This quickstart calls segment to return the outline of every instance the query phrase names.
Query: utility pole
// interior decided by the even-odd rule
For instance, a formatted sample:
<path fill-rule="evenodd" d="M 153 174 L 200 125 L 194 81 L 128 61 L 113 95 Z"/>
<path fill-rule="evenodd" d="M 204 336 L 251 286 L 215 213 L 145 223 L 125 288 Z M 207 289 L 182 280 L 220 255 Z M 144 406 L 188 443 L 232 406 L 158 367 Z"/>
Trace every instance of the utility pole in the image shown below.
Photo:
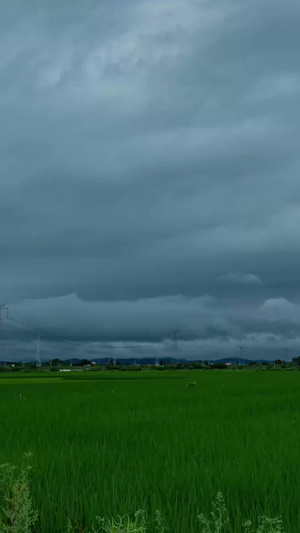
<path fill-rule="evenodd" d="M 4 335 L 3 328 L 2 313 L 5 312 L 6 312 L 6 318 L 8 318 L 8 314 L 9 312 L 8 308 L 5 303 L 4 304 L 0 304 L 0 362 L 3 358 L 4 354 Z"/>

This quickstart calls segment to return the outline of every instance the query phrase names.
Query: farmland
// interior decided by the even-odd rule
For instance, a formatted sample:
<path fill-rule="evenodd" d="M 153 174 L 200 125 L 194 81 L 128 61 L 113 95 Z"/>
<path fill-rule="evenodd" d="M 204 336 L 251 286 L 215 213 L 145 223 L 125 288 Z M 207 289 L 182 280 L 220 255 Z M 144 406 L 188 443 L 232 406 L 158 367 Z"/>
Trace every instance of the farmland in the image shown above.
<path fill-rule="evenodd" d="M 113 515 L 131 513 L 142 508 L 150 515 L 157 509 L 162 509 L 172 533 L 189 533 L 196 530 L 196 518 L 199 511 L 209 512 L 211 501 L 219 489 L 223 493 L 234 523 L 234 533 L 240 532 L 245 518 L 255 519 L 259 514 L 282 515 L 287 531 L 297 532 L 300 519 L 299 495 L 300 491 L 299 458 L 300 454 L 300 372 L 278 372 L 182 371 L 184 372 L 80 373 L 79 375 L 7 376 L 0 378 L 0 413 L 1 423 L 0 462 L 20 463 L 25 452 L 33 452 L 32 490 L 35 508 L 40 509 L 40 528 L 43 533 L 60 533 L 66 530 L 66 515 L 72 516 L 85 526 L 90 526 L 96 515 Z M 197 382 L 195 387 L 188 386 L 191 381 Z"/>

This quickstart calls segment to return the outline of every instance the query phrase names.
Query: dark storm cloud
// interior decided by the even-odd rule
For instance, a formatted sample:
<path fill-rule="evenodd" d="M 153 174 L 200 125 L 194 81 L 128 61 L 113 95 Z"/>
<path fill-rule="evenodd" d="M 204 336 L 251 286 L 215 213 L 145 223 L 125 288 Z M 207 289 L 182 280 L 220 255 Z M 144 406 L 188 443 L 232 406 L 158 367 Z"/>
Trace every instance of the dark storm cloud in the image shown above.
<path fill-rule="evenodd" d="M 86 343 L 87 349 L 129 351 L 136 347 L 136 353 L 169 350 L 168 333 L 175 328 L 183 330 L 182 351 L 194 358 L 205 352 L 221 355 L 233 351 L 242 342 L 255 352 L 279 349 L 287 344 L 296 351 L 300 329 L 298 308 L 299 296 L 299 156 L 298 152 L 300 75 L 298 63 L 300 4 L 295 0 L 202 2 L 177 0 L 90 2 L 26 2 L 2 3 L 0 16 L 0 124 L 1 153 L 0 240 L 1 244 L 0 285 L 1 300 L 10 302 L 11 316 L 42 329 Z M 19 355 L 29 349 L 24 331 L 6 332 Z M 269 302 L 277 302 L 275 318 Z"/>

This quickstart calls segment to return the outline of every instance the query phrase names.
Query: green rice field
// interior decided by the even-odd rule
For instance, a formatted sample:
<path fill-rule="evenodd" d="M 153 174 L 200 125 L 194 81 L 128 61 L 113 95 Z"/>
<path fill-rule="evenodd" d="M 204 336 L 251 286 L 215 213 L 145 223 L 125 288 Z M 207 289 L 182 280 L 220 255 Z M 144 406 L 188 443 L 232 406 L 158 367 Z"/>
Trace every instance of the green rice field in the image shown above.
<path fill-rule="evenodd" d="M 32 490 L 35 508 L 40 510 L 40 530 L 44 533 L 61 533 L 66 531 L 67 514 L 77 519 L 84 527 L 91 526 L 96 515 L 104 516 L 131 513 L 144 508 L 151 517 L 156 509 L 162 509 L 171 533 L 189 533 L 197 531 L 197 512 L 208 513 L 217 491 L 223 492 L 234 526 L 234 533 L 242 532 L 242 524 L 246 518 L 255 519 L 260 514 L 275 516 L 281 515 L 288 533 L 298 533 L 300 521 L 300 372 L 226 371 L 146 371 L 142 372 L 86 372 L 64 375 L 6 375 L 0 378 L 0 418 L 1 422 L 0 463 L 20 464 L 25 452 L 33 452 Z M 195 387 L 187 386 L 192 381 L 197 382 Z"/>

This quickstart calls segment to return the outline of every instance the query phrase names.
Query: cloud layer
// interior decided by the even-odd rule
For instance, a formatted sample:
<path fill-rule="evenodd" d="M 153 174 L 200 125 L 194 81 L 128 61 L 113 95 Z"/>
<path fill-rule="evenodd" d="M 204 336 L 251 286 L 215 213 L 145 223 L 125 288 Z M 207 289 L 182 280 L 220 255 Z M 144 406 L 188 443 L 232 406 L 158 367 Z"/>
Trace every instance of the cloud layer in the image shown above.
<path fill-rule="evenodd" d="M 299 152 L 298 148 L 300 76 L 297 53 L 300 45 L 298 26 L 300 7 L 297 0 L 273 1 L 145 0 L 72 2 L 72 6 L 51 1 L 16 3 L 4 2 L 0 8 L 0 135 L 1 139 L 0 200 L 0 299 L 9 303 L 12 318 L 83 343 L 87 355 L 92 348 L 103 353 L 115 342 L 119 354 L 132 350 L 136 354 L 167 350 L 169 331 L 178 327 L 182 330 L 181 354 L 200 359 L 207 352 L 221 356 L 233 352 L 243 343 L 254 355 L 280 353 L 287 346 L 296 353 L 300 334 L 299 313 Z M 20 358 L 33 351 L 29 334 L 6 327 L 6 350 Z M 49 351 L 58 349 L 54 341 L 43 342 Z"/>

